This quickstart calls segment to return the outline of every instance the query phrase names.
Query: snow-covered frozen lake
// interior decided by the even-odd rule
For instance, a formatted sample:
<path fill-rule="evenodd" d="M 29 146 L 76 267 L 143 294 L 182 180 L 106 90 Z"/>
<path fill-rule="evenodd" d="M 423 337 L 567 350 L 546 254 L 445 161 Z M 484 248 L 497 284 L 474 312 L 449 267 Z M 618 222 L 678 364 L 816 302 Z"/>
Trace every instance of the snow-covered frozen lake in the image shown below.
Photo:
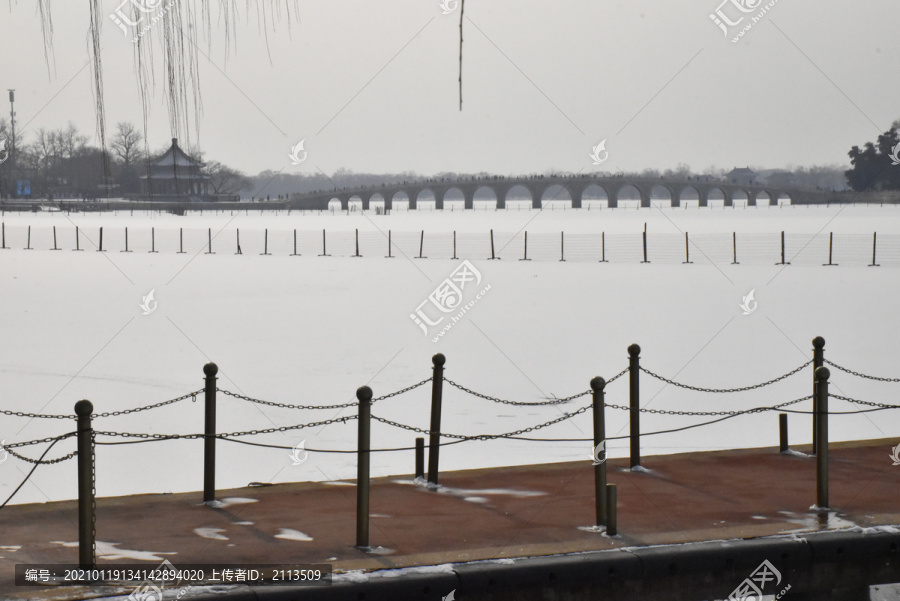
<path fill-rule="evenodd" d="M 0 252 L 0 410 L 70 414 L 77 399 L 91 399 L 98 414 L 163 401 L 203 387 L 203 364 L 217 362 L 220 388 L 267 401 L 297 404 L 352 403 L 357 386 L 370 385 L 377 397 L 430 377 L 432 354 L 446 354 L 446 377 L 483 394 L 529 402 L 586 391 L 593 376 L 611 377 L 626 367 L 628 344 L 641 344 L 643 367 L 665 376 L 703 387 L 741 387 L 777 377 L 810 360 L 813 336 L 826 338 L 826 359 L 869 374 L 897 377 L 898 270 L 887 261 L 878 269 L 855 261 L 826 269 L 818 258 L 783 267 L 765 259 L 738 264 L 691 255 L 695 264 L 545 260 L 519 261 L 520 247 L 505 248 L 502 261 L 488 261 L 482 246 L 467 258 L 480 273 L 485 295 L 436 343 L 409 318 L 458 264 L 442 249 L 419 261 L 410 252 L 388 260 L 380 231 L 405 232 L 402 244 L 418 245 L 413 232 L 483 236 L 490 230 L 507 233 L 635 235 L 646 225 L 651 234 L 827 234 L 890 237 L 900 235 L 900 207 L 785 207 L 781 208 L 407 212 L 323 215 L 241 213 L 162 215 L 28 213 L 3 215 L 9 249 Z M 203 445 L 199 439 L 97 447 L 97 488 L 99 496 L 201 490 Z M 314 453 L 297 466 L 289 451 L 222 442 L 217 445 L 219 489 L 251 483 L 355 478 L 355 455 Z M 514 407 L 477 398 L 445 385 L 442 431 L 464 434 L 502 433 L 549 421 L 591 402 L 587 396 L 560 407 Z M 651 409 L 721 411 L 776 404 L 810 394 L 812 374 L 809 368 L 773 386 L 737 394 L 702 394 L 667 386 L 641 374 L 642 404 Z M 591 443 L 495 440 L 443 446 L 440 456 L 443 470 L 590 459 Z M 778 444 L 778 422 L 774 411 L 740 417 L 698 429 L 643 438 L 643 455 Z M 219 394 L 218 430 L 230 432 L 279 427 L 355 414 L 355 408 L 300 411 L 253 404 Z M 203 428 L 203 396 L 146 412 L 94 420 L 97 430 L 142 433 L 200 433 Z M 355 421 L 320 428 L 293 430 L 243 439 L 273 445 L 353 450 L 357 441 Z M 75 460 L 39 468 L 12 503 L 53 501 L 76 498 Z M 831 440 L 900 437 L 900 413 L 886 411 L 832 417 Z M 373 415 L 428 429 L 431 385 L 374 404 Z M 0 440 L 11 443 L 58 435 L 75 429 L 70 421 L 1 416 Z M 832 393 L 870 401 L 897 403 L 898 384 L 865 381 L 833 370 Z M 372 476 L 412 473 L 415 462 L 412 450 L 373 454 Z M 589 412 L 525 436 L 563 439 L 591 437 Z M 372 448 L 413 446 L 416 433 L 373 422 Z M 0 465 L 0 498 L 6 499 L 31 466 L 9 456 Z M 705 418 L 644 414 L 641 425 L 645 432 L 689 425 Z M 810 442 L 809 415 L 790 414 L 791 442 Z M 607 411 L 607 436 L 627 434 L 627 413 Z M 607 403 L 628 404 L 627 377 L 608 386 Z M 356 229 L 367 235 L 362 258 L 350 257 Z M 611 440 L 607 446 L 612 457 L 627 456 L 628 440 Z M 317 257 L 322 229 L 335 241 L 328 257 Z M 302 256 L 290 256 L 293 228 L 303 234 Z M 74 438 L 58 443 L 48 458 L 74 451 Z M 745 316 L 740 302 L 753 289 L 757 309 Z M 139 305 L 152 289 L 157 306 L 148 316 Z M 259 256 L 264 229 L 269 228 L 271 256 Z M 212 229 L 216 254 L 204 254 L 208 227 Z M 98 227 L 104 226 L 106 252 L 96 252 Z M 177 229 L 185 228 L 185 254 L 177 254 Z M 148 253 L 150 229 L 155 228 L 159 253 Z M 853 405 L 832 400 L 832 411 L 854 410 Z M 76 225 L 84 252 L 72 252 Z M 18 451 L 37 458 L 44 444 Z M 242 255 L 234 255 L 237 228 L 241 230 Z M 50 251 L 53 225 L 62 251 Z M 27 226 L 32 226 L 32 250 L 25 250 Z M 121 252 L 127 225 L 131 253 Z"/>

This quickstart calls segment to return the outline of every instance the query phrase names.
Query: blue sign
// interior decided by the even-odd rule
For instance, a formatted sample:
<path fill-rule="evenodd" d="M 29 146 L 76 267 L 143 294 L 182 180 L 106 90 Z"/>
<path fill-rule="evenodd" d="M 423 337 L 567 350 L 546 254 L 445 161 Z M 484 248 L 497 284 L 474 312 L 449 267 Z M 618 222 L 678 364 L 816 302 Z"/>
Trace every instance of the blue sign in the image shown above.
<path fill-rule="evenodd" d="M 31 196 L 31 184 L 30 180 L 17 180 L 16 185 L 16 196 Z"/>

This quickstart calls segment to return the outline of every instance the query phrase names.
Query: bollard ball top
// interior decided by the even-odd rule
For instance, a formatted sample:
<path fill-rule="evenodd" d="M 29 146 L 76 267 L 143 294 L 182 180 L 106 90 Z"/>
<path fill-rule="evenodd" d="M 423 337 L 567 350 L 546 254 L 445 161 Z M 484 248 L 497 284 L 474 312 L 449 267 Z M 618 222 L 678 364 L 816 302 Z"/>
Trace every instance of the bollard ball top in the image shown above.
<path fill-rule="evenodd" d="M 639 345 L 637 344 L 632 344 L 628 347 L 627 351 L 628 349 L 629 354 L 635 356 L 640 354 L 641 349 Z"/>
<path fill-rule="evenodd" d="M 820 336 L 816 336 L 812 341 L 813 347 L 817 349 L 819 349 L 824 348 L 825 344 L 825 342 L 824 338 Z"/>
<path fill-rule="evenodd" d="M 443 367 L 446 361 L 445 356 L 441 353 L 436 353 L 432 358 L 433 365 L 436 367 Z"/>
<path fill-rule="evenodd" d="M 601 391 L 605 388 L 606 382 L 604 378 L 600 377 L 595 377 L 590 381 L 590 385 L 593 391 L 597 392 Z"/>
<path fill-rule="evenodd" d="M 86 400 L 81 400 L 76 402 L 74 408 L 76 415 L 80 417 L 86 417 L 91 415 L 93 411 L 93 405 L 90 401 Z"/>
<path fill-rule="evenodd" d="M 371 401 L 373 394 L 372 389 L 368 386 L 362 386 L 357 389 L 356 393 L 357 399 L 361 402 L 366 402 Z"/>
<path fill-rule="evenodd" d="M 208 362 L 210 363 L 205 364 L 203 368 L 204 374 L 208 377 L 213 377 L 217 375 L 218 369 L 217 365 L 213 362 Z"/>
<path fill-rule="evenodd" d="M 830 370 L 826 367 L 822 366 L 815 369 L 815 375 L 818 380 L 828 380 L 830 376 Z"/>

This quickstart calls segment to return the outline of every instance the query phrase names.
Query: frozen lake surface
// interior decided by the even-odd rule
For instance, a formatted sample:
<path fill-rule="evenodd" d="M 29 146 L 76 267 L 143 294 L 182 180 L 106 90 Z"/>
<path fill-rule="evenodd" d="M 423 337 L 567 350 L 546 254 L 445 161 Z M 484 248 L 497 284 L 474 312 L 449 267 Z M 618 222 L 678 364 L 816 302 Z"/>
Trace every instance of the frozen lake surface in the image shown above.
<path fill-rule="evenodd" d="M 518 261 L 519 249 L 504 251 L 503 261 L 488 261 L 485 252 L 466 256 L 490 290 L 436 343 L 409 317 L 461 263 L 436 255 L 419 260 L 407 253 L 385 260 L 387 243 L 357 259 L 342 251 L 323 258 L 313 251 L 290 257 L 289 233 L 322 231 L 351 240 L 356 229 L 381 245 L 381 231 L 483 235 L 491 229 L 510 234 L 640 234 L 645 224 L 651 234 L 841 234 L 890 238 L 900 234 L 898 207 L 762 207 L 755 209 L 530 210 L 299 215 L 244 214 L 134 215 L 41 213 L 4 215 L 9 250 L 1 250 L 0 410 L 71 415 L 75 401 L 89 398 L 98 414 L 159 402 L 202 388 L 204 363 L 217 362 L 221 389 L 287 405 L 353 403 L 357 386 L 370 385 L 376 397 L 429 378 L 433 353 L 446 354 L 446 377 L 483 394 L 529 403 L 583 392 L 593 376 L 612 377 L 627 366 L 627 346 L 641 344 L 643 366 L 663 376 L 700 387 L 742 387 L 778 377 L 811 359 L 811 338 L 825 337 L 827 359 L 865 373 L 896 378 L 898 271 L 888 264 L 874 269 L 856 261 L 825 269 L 819 259 L 781 266 L 767 259 L 739 264 L 693 256 L 693 266 L 674 260 L 644 264 L 546 260 Z M 355 478 L 355 455 L 315 451 L 355 449 L 356 421 L 241 438 L 246 441 L 293 448 L 303 441 L 307 454 L 222 441 L 217 444 L 219 489 L 260 483 Z M 203 443 L 195 439 L 97 447 L 97 489 L 100 496 L 201 490 Z M 524 407 L 493 403 L 445 385 L 442 431 L 468 435 L 510 432 L 553 420 L 590 403 L 589 395 L 560 406 Z M 811 367 L 770 387 L 734 394 L 697 393 L 641 376 L 642 406 L 658 410 L 729 411 L 781 403 L 811 394 Z M 495 440 L 452 444 L 441 449 L 441 469 L 448 470 L 590 459 L 590 442 Z M 774 411 L 642 440 L 643 455 L 778 444 L 778 423 Z M 281 427 L 354 415 L 357 409 L 297 410 L 255 404 L 219 394 L 218 431 L 233 432 Z M 203 395 L 147 412 L 95 419 L 96 430 L 152 434 L 199 433 L 203 431 Z M 55 501 L 76 498 L 75 460 L 39 468 L 12 503 Z M 831 440 L 886 438 L 898 432 L 900 417 L 895 410 L 832 417 Z M 427 430 L 429 422 L 430 384 L 375 404 L 373 415 Z M 45 438 L 75 430 L 67 420 L 2 417 L 0 439 L 9 443 Z M 869 401 L 897 403 L 897 384 L 863 380 L 832 369 L 832 393 Z M 584 439 L 592 436 L 589 412 L 523 436 L 546 439 Z M 415 463 L 412 450 L 372 455 L 372 476 L 411 474 Z M 409 447 L 420 434 L 373 422 L 372 448 Z M 628 432 L 627 412 L 607 410 L 608 451 L 613 458 L 628 454 L 628 441 L 611 439 Z M 24 478 L 31 466 L 10 456 L 0 464 L 0 495 L 4 500 Z M 686 426 L 709 418 L 644 413 L 643 432 Z M 811 431 L 809 415 L 790 414 L 791 443 L 809 443 Z M 607 403 L 628 404 L 627 377 L 608 386 Z M 170 234 L 181 228 L 195 232 L 184 254 L 178 254 Z M 48 458 L 74 451 L 74 438 L 57 443 Z M 752 289 L 758 306 L 747 316 L 739 305 Z M 150 227 L 160 235 L 160 253 L 148 253 Z M 147 316 L 139 305 L 152 289 L 157 306 Z M 261 256 L 261 233 L 269 227 L 271 256 Z M 75 225 L 83 232 L 82 252 L 72 252 Z M 107 235 L 104 254 L 94 250 L 100 225 Z M 205 254 L 207 227 L 212 229 L 216 254 Z M 854 405 L 832 399 L 832 411 L 855 411 Z M 236 229 L 241 228 L 242 255 L 233 255 Z M 45 444 L 17 450 L 38 458 Z M 53 225 L 63 251 L 50 251 Z M 127 225 L 131 253 L 120 252 Z M 23 250 L 29 224 L 34 251 Z M 98 443 L 133 440 L 98 435 Z M 809 400 L 793 407 L 810 410 Z"/>

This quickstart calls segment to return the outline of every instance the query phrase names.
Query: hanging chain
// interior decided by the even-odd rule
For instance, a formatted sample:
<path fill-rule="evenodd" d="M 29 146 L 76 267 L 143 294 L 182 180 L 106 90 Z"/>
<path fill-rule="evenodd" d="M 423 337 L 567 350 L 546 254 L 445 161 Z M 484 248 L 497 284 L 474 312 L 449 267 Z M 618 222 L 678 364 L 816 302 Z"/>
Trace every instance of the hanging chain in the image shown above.
<path fill-rule="evenodd" d="M 823 361 L 829 365 L 839 370 L 850 374 L 857 377 L 878 381 L 887 382 L 894 382 L 892 383 L 900 382 L 900 378 L 890 378 L 873 376 L 854 371 L 836 364 L 829 360 L 825 359 Z"/>
<path fill-rule="evenodd" d="M 758 384 L 737 388 L 724 389 L 706 388 L 698 387 L 684 384 L 668 379 L 653 372 L 641 366 L 640 370 L 646 373 L 652 377 L 675 386 L 699 392 L 720 393 L 730 393 L 747 391 L 767 386 L 785 379 L 799 372 L 813 362 L 810 360 L 791 371 L 774 379 Z"/>

